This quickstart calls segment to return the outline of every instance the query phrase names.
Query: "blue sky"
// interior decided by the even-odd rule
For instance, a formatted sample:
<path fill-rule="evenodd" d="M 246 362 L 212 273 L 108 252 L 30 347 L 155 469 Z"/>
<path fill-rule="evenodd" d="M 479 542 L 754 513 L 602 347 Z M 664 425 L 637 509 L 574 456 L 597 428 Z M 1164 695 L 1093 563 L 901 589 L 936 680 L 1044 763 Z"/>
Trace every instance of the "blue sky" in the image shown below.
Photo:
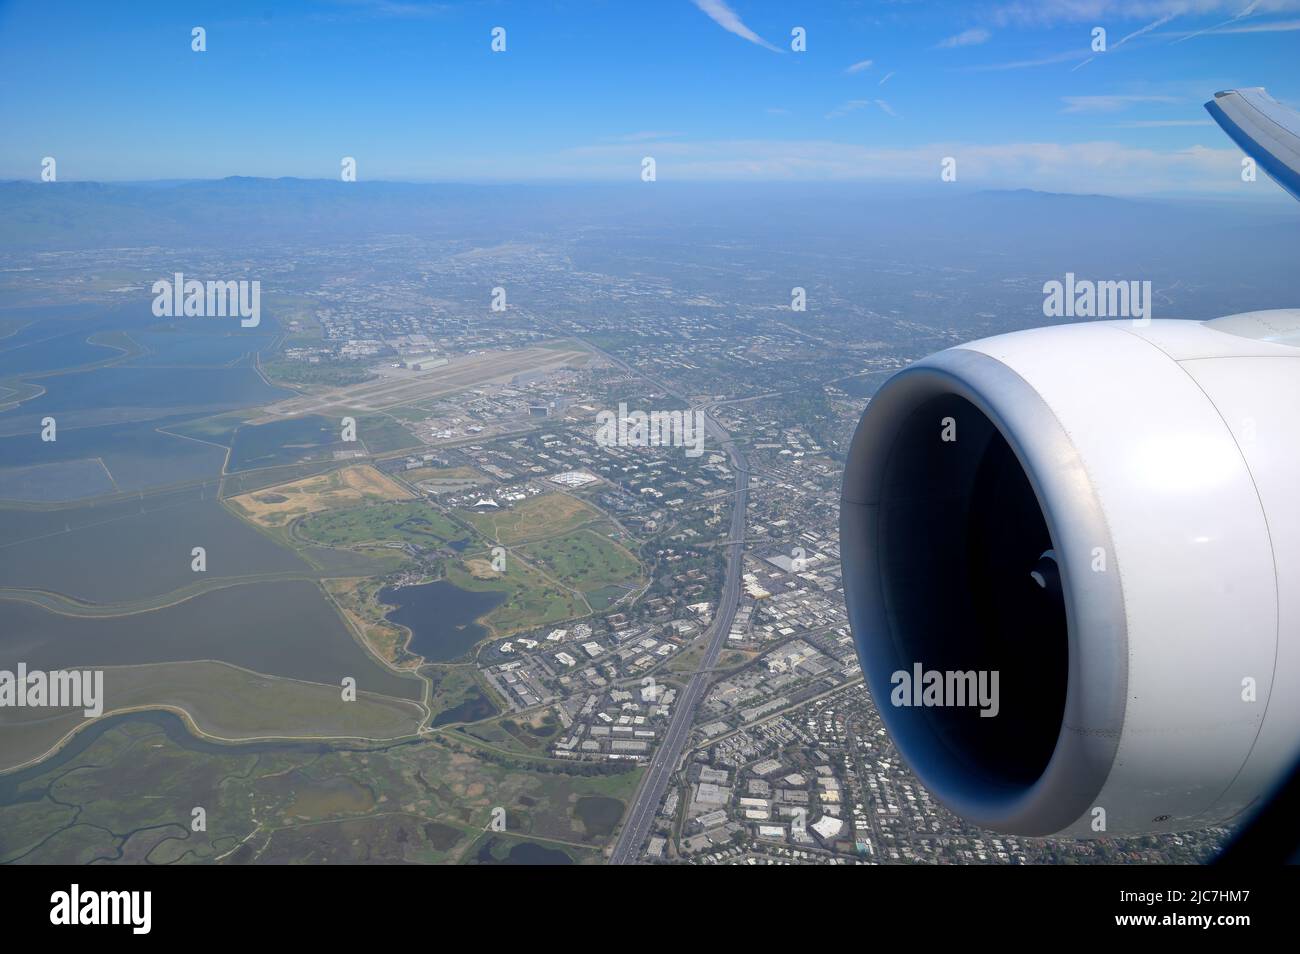
<path fill-rule="evenodd" d="M 42 156 L 56 157 L 60 180 L 129 180 L 244 175 L 337 178 L 341 156 L 355 156 L 360 179 L 511 181 L 578 179 L 638 181 L 643 156 L 654 156 L 659 180 L 834 180 L 935 181 L 943 156 L 954 156 L 963 184 L 1082 192 L 1242 194 L 1237 153 L 1200 105 L 1218 88 L 1261 85 L 1292 106 L 1300 104 L 1300 0 L 991 0 L 987 2 L 767 2 L 763 0 L 647 0 L 424 3 L 414 0 L 325 0 L 313 3 L 0 1 L 0 178 L 37 179 Z M 1106 28 L 1109 51 L 1091 54 L 1092 28 Z M 207 29 L 207 52 L 190 51 L 193 26 Z M 507 51 L 491 52 L 491 29 L 505 27 Z M 792 28 L 807 30 L 807 52 L 790 50 Z"/>

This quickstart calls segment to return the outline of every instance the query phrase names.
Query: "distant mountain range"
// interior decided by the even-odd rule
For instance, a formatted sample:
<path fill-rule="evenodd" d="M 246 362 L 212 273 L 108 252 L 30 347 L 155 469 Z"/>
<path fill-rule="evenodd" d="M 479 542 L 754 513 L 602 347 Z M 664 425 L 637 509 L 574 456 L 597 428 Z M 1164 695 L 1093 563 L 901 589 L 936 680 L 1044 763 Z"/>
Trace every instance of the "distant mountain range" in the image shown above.
<path fill-rule="evenodd" d="M 729 240 L 781 248 L 793 243 L 857 246 L 881 239 L 941 262 L 948 250 L 979 246 L 1006 250 L 1006 254 L 1108 248 L 1136 255 L 1147 249 L 1213 262 L 1216 248 L 1230 261 L 1234 250 L 1267 260 L 1283 254 L 1289 261 L 1300 242 L 1300 211 L 1294 207 L 1229 201 L 1135 199 L 1037 192 L 948 190 L 946 186 L 884 188 L 845 184 L 676 184 L 672 183 L 473 185 L 231 177 L 219 180 L 130 183 L 66 183 L 0 182 L 0 250 L 74 249 L 148 245 L 227 248 L 301 241 L 333 244 L 381 235 L 403 234 L 470 241 L 544 240 L 590 228 L 631 230 L 654 241 Z"/>

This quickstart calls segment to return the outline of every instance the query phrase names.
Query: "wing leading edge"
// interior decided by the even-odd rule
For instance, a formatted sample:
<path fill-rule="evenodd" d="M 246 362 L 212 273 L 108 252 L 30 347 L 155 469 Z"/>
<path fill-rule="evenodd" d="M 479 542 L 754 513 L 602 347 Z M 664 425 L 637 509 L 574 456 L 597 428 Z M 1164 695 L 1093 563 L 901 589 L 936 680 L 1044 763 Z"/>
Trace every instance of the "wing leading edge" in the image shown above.
<path fill-rule="evenodd" d="M 1283 106 L 1267 94 L 1263 87 L 1217 92 L 1213 100 L 1204 106 L 1221 128 L 1283 188 L 1295 198 L 1300 199 L 1300 113 Z"/>

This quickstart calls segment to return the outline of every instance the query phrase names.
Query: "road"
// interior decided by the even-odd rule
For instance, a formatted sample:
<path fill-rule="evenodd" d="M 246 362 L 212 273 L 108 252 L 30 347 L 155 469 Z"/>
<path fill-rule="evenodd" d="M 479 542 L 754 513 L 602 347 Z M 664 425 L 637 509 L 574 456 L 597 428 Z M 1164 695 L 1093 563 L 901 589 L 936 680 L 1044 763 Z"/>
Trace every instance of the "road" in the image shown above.
<path fill-rule="evenodd" d="M 710 671 L 715 667 L 722 648 L 727 639 L 739 602 L 749 477 L 748 461 L 725 430 L 710 415 L 706 407 L 705 418 L 709 435 L 725 449 L 736 472 L 736 489 L 728 538 L 727 565 L 721 600 L 708 636 L 708 644 L 703 660 L 686 687 L 676 699 L 668 728 L 645 775 L 610 858 L 610 864 L 631 864 L 638 860 L 641 846 L 645 843 L 657 812 L 689 737 L 696 708 L 711 679 Z"/>

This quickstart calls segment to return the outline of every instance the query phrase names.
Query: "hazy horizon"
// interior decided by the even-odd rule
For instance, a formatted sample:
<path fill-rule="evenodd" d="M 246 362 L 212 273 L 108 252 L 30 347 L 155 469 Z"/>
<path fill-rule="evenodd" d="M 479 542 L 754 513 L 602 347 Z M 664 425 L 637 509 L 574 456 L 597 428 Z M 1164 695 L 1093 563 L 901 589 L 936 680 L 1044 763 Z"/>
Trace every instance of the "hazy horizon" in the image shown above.
<path fill-rule="evenodd" d="M 354 159 L 356 180 L 488 182 L 639 181 L 643 160 L 654 158 L 658 181 L 821 181 L 938 182 L 943 158 L 957 160 L 957 182 L 987 187 L 1114 194 L 1272 194 L 1272 182 L 1241 183 L 1236 150 L 1202 108 L 1218 89 L 1264 85 L 1283 103 L 1300 100 L 1292 63 L 1300 0 L 1203 0 L 1192 9 L 1173 0 L 1079 4 L 829 4 L 810 11 L 766 1 L 663 3 L 647 18 L 636 7 L 409 3 L 362 0 L 281 4 L 272 12 L 252 4 L 132 5 L 105 17 L 96 5 L 75 3 L 55 9 L 20 0 L 0 6 L 0 110 L 8 129 L 0 151 L 0 179 L 38 180 L 45 157 L 57 159 L 59 179 L 89 181 L 263 177 L 336 178 L 344 158 Z M 1093 52 L 1103 30 L 1106 52 Z"/>

